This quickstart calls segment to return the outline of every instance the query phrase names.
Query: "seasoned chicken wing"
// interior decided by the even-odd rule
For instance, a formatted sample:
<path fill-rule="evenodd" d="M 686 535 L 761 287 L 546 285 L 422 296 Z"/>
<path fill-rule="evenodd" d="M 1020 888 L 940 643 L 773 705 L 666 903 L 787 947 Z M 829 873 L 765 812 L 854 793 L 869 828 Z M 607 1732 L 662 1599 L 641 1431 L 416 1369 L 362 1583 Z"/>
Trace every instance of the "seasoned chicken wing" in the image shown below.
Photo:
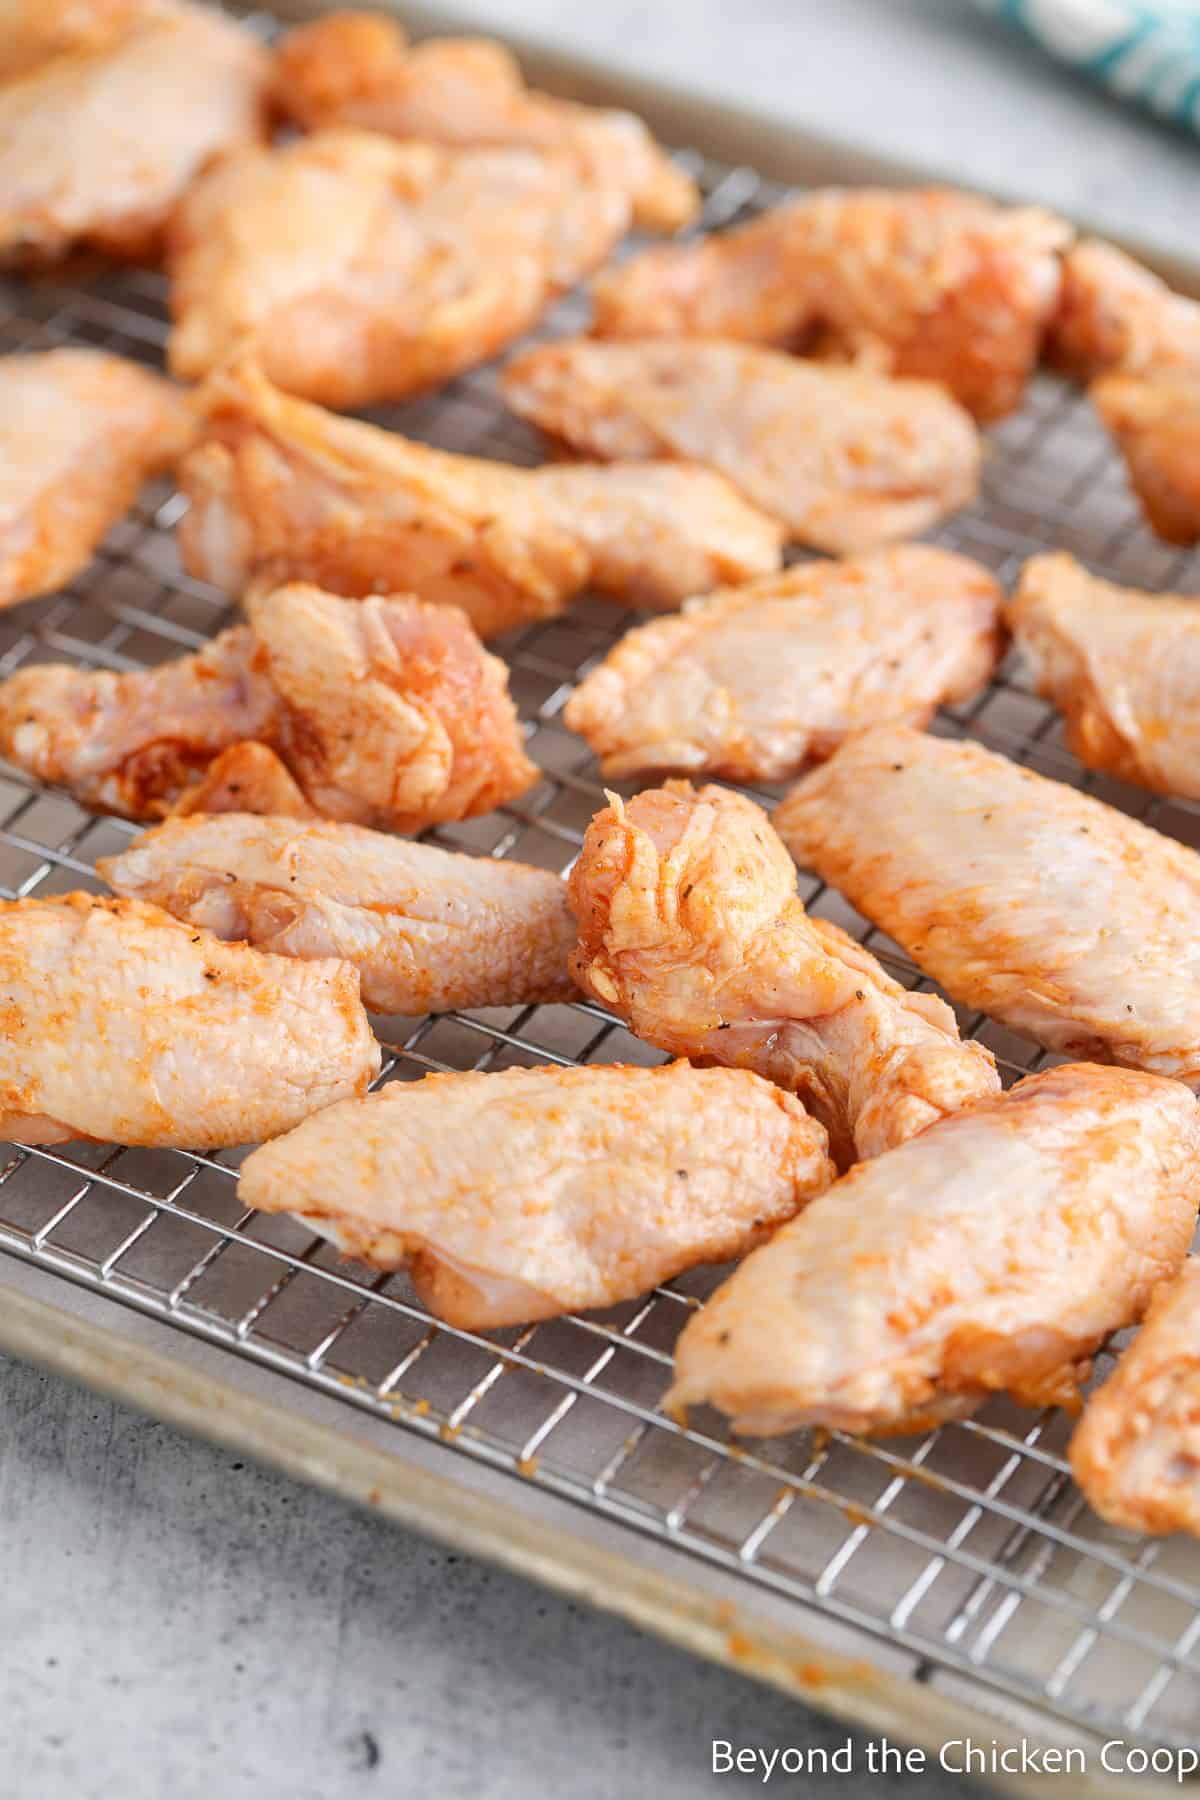
<path fill-rule="evenodd" d="M 1200 541 L 1200 359 L 1194 371 L 1165 371 L 1147 376 L 1114 374 L 1095 381 L 1088 393 L 1124 457 L 1130 480 L 1152 528 L 1160 537 L 1172 543 L 1191 544 Z"/>
<path fill-rule="evenodd" d="M 1200 1086 L 1200 855 L 1072 787 L 1051 781 L 974 743 L 949 741 L 901 727 L 880 727 L 856 736 L 788 795 L 774 815 L 777 828 L 796 858 L 836 886 L 952 995 L 1059 1053 L 1154 1071 Z"/>
<path fill-rule="evenodd" d="M 1200 371 L 1200 302 L 1172 291 L 1164 281 L 1123 251 L 1099 240 L 1080 240 L 1064 256 L 1061 298 L 1046 345 L 1051 362 L 1083 381 L 1108 372 L 1146 373 L 1170 368 Z"/>
<path fill-rule="evenodd" d="M 171 0 L 0 0 L 0 82 L 9 82 L 56 56 L 95 50 L 113 42 L 133 26 L 170 10 Z"/>
<path fill-rule="evenodd" d="M 856 1432 L 910 1432 L 972 1412 L 992 1392 L 1005 1389 L 1025 1405 L 1075 1404 L 1093 1352 L 1114 1332 L 1139 1318 L 1156 1284 L 1180 1268 L 1195 1224 L 1200 1127 L 1195 1100 L 1179 1084 L 1141 1073 L 1078 1064 L 1053 1068 L 948 1119 L 846 1176 L 744 1263 L 685 1328 L 676 1345 L 676 1381 L 666 1404 L 677 1411 L 706 1402 L 733 1416 L 735 1430 L 765 1435 L 816 1425 Z"/>
<path fill-rule="evenodd" d="M 329 1108 L 318 1121 L 253 1154 L 242 1167 L 238 1196 L 249 1205 L 269 1212 L 293 1212 L 355 1257 L 383 1270 L 406 1266 L 423 1305 L 458 1328 L 484 1330 L 627 1301 L 696 1263 L 717 1262 L 745 1253 L 829 1184 L 833 1173 L 821 1128 L 794 1099 L 748 1073 L 675 1064 L 651 1069 L 623 1066 L 548 1067 L 427 1076 L 417 1083 L 393 1082 L 364 1100 Z"/>
<path fill-rule="evenodd" d="M 671 162 L 635 115 L 574 104 L 526 89 L 517 63 L 500 44 L 483 38 L 437 39 L 411 46 L 397 22 L 373 13 L 337 12 L 288 33 L 277 55 L 275 90 L 282 107 L 308 130 L 340 125 L 360 127 L 400 138 L 462 146 L 514 146 L 565 152 L 631 197 L 636 222 L 647 229 L 672 231 L 689 222 L 701 204 L 695 183 Z"/>
<path fill-rule="evenodd" d="M 907 546 L 856 559 L 806 564 L 691 603 L 681 616 L 653 622 L 629 633 L 574 691 L 563 712 L 564 722 L 585 737 L 610 777 L 651 769 L 715 773 L 736 781 L 779 780 L 832 753 L 848 733 L 883 718 L 923 724 L 941 702 L 965 699 L 988 678 L 1000 653 L 1002 591 L 985 569 L 963 557 L 928 546 Z"/>
<path fill-rule="evenodd" d="M 1109 1522 L 1128 1529 L 1157 1533 L 1185 1530 L 1200 1536 L 1200 1256 L 1190 1256 L 1175 1278 L 1157 1288 L 1137 1338 L 1121 1357 L 1114 1374 L 1089 1399 L 1070 1446 L 1071 1469 L 1090 1504 Z"/>
<path fill-rule="evenodd" d="M 823 348 L 861 357 L 879 369 L 943 382 L 977 417 L 995 418 L 1018 405 L 1060 290 L 1059 251 L 1071 236 L 1067 225 L 1040 210 L 1003 208 L 970 194 L 933 190 L 826 190 L 802 197 L 737 228 L 684 245 L 652 249 L 595 282 L 595 330 L 608 336 L 713 336 L 794 347 L 816 339 Z"/>
<path fill-rule="evenodd" d="M 191 414 L 181 393 L 156 374 L 110 353 L 80 348 L 0 357 L 0 607 L 61 587 L 85 566 L 108 530 L 128 509 L 145 479 L 169 465 L 185 448 L 191 435 Z"/>
<path fill-rule="evenodd" d="M 323 132 L 274 148 L 250 148 L 227 157 L 195 183 L 172 219 L 169 249 L 173 327 L 167 350 L 173 372 L 189 380 L 208 373 L 238 354 L 253 354 L 270 380 L 290 391 L 341 409 L 366 406 L 439 383 L 494 354 L 535 323 L 549 302 L 602 260 L 626 228 L 629 202 L 619 191 L 585 179 L 571 159 L 518 150 L 449 150 L 348 130 Z"/>
<path fill-rule="evenodd" d="M 360 1000 L 357 972 L 346 962 L 329 959 L 304 963 L 221 941 L 139 901 L 75 894 L 49 900 L 23 900 L 0 905 L 0 984 L 4 1029 L 0 1037 L 0 1137 L 24 1143 L 53 1143 L 81 1137 L 126 1144 L 207 1149 L 263 1139 L 289 1129 L 312 1111 L 364 1091 L 380 1068 L 380 1052 Z"/>
<path fill-rule="evenodd" d="M 829 1132 L 831 1154 L 840 1165 L 879 1153 L 999 1086 L 993 1059 L 980 1045 L 960 1041 L 951 1009 L 933 995 L 909 993 L 887 975 L 872 955 L 829 922 L 806 915 L 786 852 L 760 807 L 726 789 L 672 782 L 623 803 L 615 798 L 592 821 L 569 882 L 580 933 L 571 971 L 584 990 L 627 1022 L 639 1037 L 669 1052 L 751 1069 L 800 1095 Z"/>
<path fill-rule="evenodd" d="M 173 5 L 145 9 L 148 16 L 111 42 L 41 62 L 0 88 L 0 260 L 39 261 L 61 257 L 78 244 L 115 257 L 139 260 L 158 254 L 168 216 L 204 163 L 220 152 L 259 141 L 265 129 L 263 99 L 269 65 L 266 51 L 250 33 L 206 6 Z M 54 6 L 45 24 L 62 23 L 62 9 Z"/>
<path fill-rule="evenodd" d="M 525 790 L 538 773 L 524 755 L 504 665 L 484 651 L 461 612 L 399 595 L 353 602 L 296 583 L 246 599 L 252 625 L 232 628 L 194 654 L 146 671 L 123 673 L 38 666 L 22 670 L 0 685 L 0 752 L 39 779 L 64 785 L 88 804 L 135 818 L 160 817 L 180 803 L 195 811 L 194 783 L 201 782 L 206 810 L 312 812 L 400 831 L 488 811 Z"/>
<path fill-rule="evenodd" d="M 781 529 L 710 470 L 676 464 L 546 466 L 532 470 L 436 450 L 363 422 L 340 417 L 274 389 L 253 365 L 243 364 L 216 375 L 207 389 L 207 438 L 184 462 L 179 481 L 191 504 L 180 525 L 180 550 L 190 572 L 238 594 L 253 582 L 304 579 L 349 596 L 404 589 L 429 600 L 459 604 L 484 637 L 557 612 L 585 585 L 641 605 L 674 606 L 689 594 L 779 568 Z"/>
<path fill-rule="evenodd" d="M 120 854 L 97 863 L 98 871 L 117 892 L 156 904 L 227 941 L 242 939 L 271 952 L 305 958 L 341 957 L 359 970 L 364 1004 L 380 1013 L 417 1014 L 459 1008 L 516 1005 L 568 998 L 574 991 L 566 968 L 576 932 L 561 877 L 518 863 L 462 855 L 347 824 L 234 814 L 177 818 L 145 834 Z"/>
<path fill-rule="evenodd" d="M 1007 615 L 1017 642 L 1032 668 L 1039 690 L 1064 713 L 1069 748 L 1088 766 L 1162 792 L 1200 799 L 1200 609 L 1194 599 L 1124 589 L 1088 573 L 1069 554 L 1035 556 L 1025 566 Z"/>
<path fill-rule="evenodd" d="M 894 380 L 852 369 L 832 367 L 719 340 L 651 340 L 623 343 L 579 339 L 548 344 L 519 356 L 505 371 L 502 388 L 512 408 L 579 450 L 606 458 L 680 457 L 708 464 L 733 481 L 751 502 L 781 522 L 793 539 L 836 553 L 851 553 L 917 534 L 974 498 L 981 448 L 970 417 L 942 390 L 928 382 Z"/>

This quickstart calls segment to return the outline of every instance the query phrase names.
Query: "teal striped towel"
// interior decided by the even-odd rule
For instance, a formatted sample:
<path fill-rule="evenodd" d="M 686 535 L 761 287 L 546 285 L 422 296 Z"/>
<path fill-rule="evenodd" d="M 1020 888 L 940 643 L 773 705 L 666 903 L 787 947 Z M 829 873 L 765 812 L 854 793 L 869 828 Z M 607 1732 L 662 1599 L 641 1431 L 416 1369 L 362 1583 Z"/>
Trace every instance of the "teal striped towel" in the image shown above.
<path fill-rule="evenodd" d="M 1200 3 L 1196 0 L 1158 0 L 1154 5 L 1136 0 L 974 0 L 977 5 L 1015 25 L 1053 55 L 1097 79 L 1123 98 L 1137 101 L 1176 122 L 1200 132 Z"/>

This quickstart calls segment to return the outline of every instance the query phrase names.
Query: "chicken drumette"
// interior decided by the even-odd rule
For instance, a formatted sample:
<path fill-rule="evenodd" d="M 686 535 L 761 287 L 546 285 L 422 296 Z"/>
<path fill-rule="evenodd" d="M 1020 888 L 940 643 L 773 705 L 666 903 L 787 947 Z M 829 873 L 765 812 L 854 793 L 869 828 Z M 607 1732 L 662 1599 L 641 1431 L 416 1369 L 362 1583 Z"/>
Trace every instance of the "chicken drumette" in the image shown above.
<path fill-rule="evenodd" d="M 1200 1124 L 1195 1100 L 1177 1083 L 1137 1072 L 1080 1064 L 1053 1068 L 933 1126 L 920 1136 L 853 1170 L 745 1262 L 686 1327 L 676 1345 L 676 1380 L 667 1404 L 678 1410 L 708 1402 L 733 1416 L 735 1430 L 766 1435 L 816 1425 L 856 1432 L 910 1432 L 972 1412 L 992 1392 L 1005 1389 L 1026 1405 L 1075 1404 L 1092 1353 L 1115 1331 L 1139 1319 L 1157 1282 L 1176 1273 L 1195 1224 Z"/>
<path fill-rule="evenodd" d="M 360 421 L 342 418 L 274 389 L 253 365 L 244 364 L 215 376 L 206 393 L 206 440 L 186 458 L 179 479 L 192 504 L 179 527 L 182 556 L 190 572 L 237 594 L 253 582 L 303 579 L 351 596 L 398 590 L 461 606 L 484 637 L 561 610 L 578 590 L 589 585 L 638 605 L 673 607 L 690 594 L 778 569 L 782 532 L 717 474 L 683 465 L 561 465 L 527 469 L 436 450 Z"/>
<path fill-rule="evenodd" d="M 564 722 L 587 739 L 608 775 L 619 777 L 646 769 L 714 773 L 735 781 L 779 780 L 832 753 L 850 732 L 884 719 L 924 724 L 939 703 L 967 698 L 990 675 L 1001 649 L 1001 590 L 986 570 L 965 558 L 933 547 L 912 545 L 852 560 L 810 563 L 695 601 L 678 617 L 657 621 L 630 632 L 582 682 L 564 708 Z"/>
<path fill-rule="evenodd" d="M 835 926 L 805 913 L 786 851 L 761 808 L 726 789 L 672 782 L 622 803 L 616 799 L 593 819 L 570 879 L 570 893 L 580 930 L 572 970 L 583 989 L 623 1018 L 638 1036 L 671 1053 L 752 1069 L 800 1095 L 829 1131 L 831 1152 L 840 1165 L 880 1153 L 944 1115 L 995 1091 L 999 1081 L 991 1056 L 978 1044 L 961 1042 L 951 1009 L 933 995 L 907 992 L 887 975 L 872 955 Z"/>
<path fill-rule="evenodd" d="M 928 382 L 904 380 L 811 362 L 718 339 L 607 342 L 579 339 L 549 344 L 519 356 L 505 371 L 502 391 L 514 409 L 580 451 L 606 458 L 678 457 L 711 465 L 799 541 L 839 554 L 863 550 L 921 532 L 975 497 L 981 449 L 972 420 L 944 390 Z"/>
<path fill-rule="evenodd" d="M 628 1300 L 692 1265 L 740 1256 L 827 1186 L 833 1174 L 822 1129 L 793 1098 L 746 1072 L 673 1064 L 666 1067 L 594 1066 L 433 1075 L 415 1083 L 395 1081 L 360 1102 L 328 1108 L 318 1121 L 254 1153 L 242 1167 L 239 1196 L 248 1206 L 295 1214 L 356 1258 L 383 1270 L 407 1267 L 422 1303 L 455 1326 L 479 1331 Z"/>

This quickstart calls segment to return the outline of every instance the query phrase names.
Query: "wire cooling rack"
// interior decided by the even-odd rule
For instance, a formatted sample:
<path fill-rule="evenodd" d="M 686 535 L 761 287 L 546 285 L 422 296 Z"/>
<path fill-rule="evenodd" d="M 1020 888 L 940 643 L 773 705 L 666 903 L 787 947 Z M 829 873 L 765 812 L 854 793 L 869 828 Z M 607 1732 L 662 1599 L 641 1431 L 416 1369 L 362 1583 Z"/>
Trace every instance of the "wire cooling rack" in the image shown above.
<path fill-rule="evenodd" d="M 5 1253 L 87 1286 L 119 1307 L 133 1307 L 386 1420 L 398 1457 L 413 1432 L 452 1443 L 457 1454 L 512 1473 L 512 1506 L 521 1506 L 521 1475 L 605 1518 L 738 1575 L 747 1588 L 792 1598 L 907 1652 L 914 1672 L 977 1704 L 1027 1702 L 1068 1731 L 1175 1746 L 1194 1742 L 1200 1710 L 1200 1550 L 1189 1542 L 1138 1540 L 1097 1520 L 1071 1482 L 1063 1454 L 1070 1422 L 1053 1410 L 1034 1416 L 998 1400 L 975 1417 L 911 1438 L 871 1443 L 828 1432 L 733 1446 L 713 1422 L 685 1431 L 658 1412 L 678 1328 L 720 1277 L 696 1272 L 621 1308 L 484 1337 L 431 1322 L 405 1281 L 343 1262 L 295 1221 L 245 1213 L 234 1193 L 238 1155 L 70 1146 L 0 1150 L 0 1284 Z M 1120 468 L 1081 396 L 1051 378 L 1038 378 L 1023 410 L 990 433 L 982 501 L 937 535 L 1011 580 L 1025 555 L 1059 544 L 1107 575 L 1150 587 L 1200 591 L 1200 561 L 1168 551 L 1141 528 Z M 152 664 L 195 647 L 234 617 L 228 598 L 180 573 L 171 531 L 184 503 L 161 484 L 114 530 L 89 570 L 62 592 L 0 616 L 0 676 L 44 658 L 120 670 Z M 518 632 L 501 644 L 541 781 L 518 805 L 429 835 L 447 846 L 565 871 L 602 796 L 593 762 L 559 716 L 570 687 L 631 621 L 615 604 L 586 597 L 561 618 Z M 597 1007 L 580 1003 L 376 1022 L 387 1049 L 382 1080 L 415 1079 L 429 1070 L 499 1069 L 515 1065 L 661 1060 Z M 158 365 L 165 336 L 163 280 L 141 272 L 102 275 L 82 285 L 10 284 L 0 289 L 0 351 L 89 343 Z M 0 771 L 0 892 L 11 897 L 96 887 L 93 862 L 125 844 L 134 828 L 85 813 L 66 796 Z M 1011 657 L 989 689 L 937 722 L 936 730 L 978 736 L 1045 773 L 1074 782 L 1190 843 L 1200 843 L 1200 812 L 1085 773 L 1062 748 L 1055 713 L 1033 696 Z M 444 447 L 531 464 L 540 458 L 537 436 L 504 412 L 487 369 L 462 378 L 436 397 L 378 415 L 383 422 Z M 705 189 L 703 229 L 726 224 L 782 197 L 747 169 L 724 169 L 689 158 Z M 816 880 L 800 878 L 811 910 L 847 925 L 909 986 L 928 986 L 897 949 Z M 980 1015 L 960 1014 L 962 1026 L 993 1048 L 1008 1080 L 1046 1063 L 1043 1054 Z M 576 296 L 559 305 L 540 336 L 578 329 L 585 306 Z"/>

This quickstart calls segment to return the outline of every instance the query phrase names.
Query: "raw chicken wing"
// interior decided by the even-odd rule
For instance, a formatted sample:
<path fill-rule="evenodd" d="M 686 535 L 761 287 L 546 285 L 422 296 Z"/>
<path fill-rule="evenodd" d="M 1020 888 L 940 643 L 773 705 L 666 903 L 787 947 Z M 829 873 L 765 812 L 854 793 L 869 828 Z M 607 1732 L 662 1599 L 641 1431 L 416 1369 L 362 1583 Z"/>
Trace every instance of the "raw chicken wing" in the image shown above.
<path fill-rule="evenodd" d="M 1024 1405 L 1075 1405 L 1093 1353 L 1112 1333 L 1140 1318 L 1156 1283 L 1176 1273 L 1195 1223 L 1200 1129 L 1195 1100 L 1179 1084 L 1136 1072 L 1076 1064 L 1051 1069 L 940 1123 L 884 1156 L 853 1170 L 744 1263 L 685 1328 L 676 1345 L 676 1381 L 667 1402 L 676 1412 L 706 1402 L 733 1416 L 735 1430 L 767 1436 L 813 1425 L 855 1432 L 915 1432 L 943 1419 L 969 1415 L 991 1392 L 1006 1390 Z"/>
<path fill-rule="evenodd" d="M 877 1154 L 999 1086 L 992 1058 L 980 1045 L 960 1041 L 951 1009 L 933 995 L 909 993 L 888 977 L 872 955 L 829 922 L 809 917 L 796 893 L 794 870 L 764 811 L 727 789 L 672 782 L 623 803 L 615 798 L 592 821 L 569 883 L 580 936 L 571 971 L 584 990 L 624 1019 L 639 1037 L 671 1053 L 749 1068 L 800 1095 L 829 1131 L 831 1153 L 839 1165 Z"/>
<path fill-rule="evenodd" d="M 1095 577 L 1066 554 L 1037 556 L 1026 563 L 1007 615 L 1016 639 L 1033 670 L 1039 691 L 1064 713 L 1069 748 L 1088 766 L 1162 792 L 1200 799 L 1200 609 L 1194 599 L 1124 589 Z"/>
<path fill-rule="evenodd" d="M 0 0 L 0 83 L 7 83 L 56 56 L 100 49 L 146 19 L 163 15 L 169 10 L 171 0 Z"/>
<path fill-rule="evenodd" d="M 517 63 L 500 44 L 484 39 L 435 39 L 411 47 L 397 22 L 374 14 L 340 11 L 294 30 L 284 38 L 276 59 L 276 96 L 285 110 L 308 130 L 337 125 L 356 126 L 401 138 L 463 146 L 514 146 L 566 152 L 630 195 L 636 222 L 646 229 L 672 231 L 689 222 L 701 203 L 695 184 L 660 150 L 641 121 L 629 113 L 580 106 L 526 89 Z"/>
<path fill-rule="evenodd" d="M 1112 433 L 1125 460 L 1130 480 L 1152 528 L 1162 538 L 1173 543 L 1192 544 L 1200 540 L 1200 361 L 1194 370 L 1166 371 L 1146 376 L 1114 374 L 1095 381 L 1088 392 L 1106 426 Z"/>
<path fill-rule="evenodd" d="M 179 528 L 182 557 L 190 572 L 238 594 L 253 582 L 303 579 L 350 596 L 403 589 L 428 600 L 459 604 L 484 637 L 557 612 L 586 584 L 637 604 L 673 607 L 689 594 L 779 568 L 781 529 L 711 471 L 674 464 L 548 466 L 531 470 L 436 450 L 366 423 L 340 417 L 274 389 L 253 365 L 244 364 L 215 376 L 207 392 L 207 440 L 185 459 L 179 482 L 192 503 Z"/>
<path fill-rule="evenodd" d="M 707 463 L 734 482 L 751 502 L 781 522 L 792 538 L 834 553 L 852 553 L 920 533 L 975 497 L 981 448 L 971 419 L 943 390 L 928 382 L 895 380 L 717 340 L 650 340 L 624 343 L 577 339 L 532 349 L 507 367 L 501 386 L 513 409 L 579 450 L 608 459 L 669 456 Z"/>
<path fill-rule="evenodd" d="M 60 349 L 0 358 L 0 606 L 60 588 L 86 566 L 108 529 L 129 509 L 144 481 L 180 456 L 192 435 L 191 414 L 182 394 L 157 374 L 104 351 Z"/>
<path fill-rule="evenodd" d="M 1052 362 L 1081 381 L 1110 372 L 1140 374 L 1171 369 L 1200 371 L 1200 302 L 1172 291 L 1163 280 L 1122 251 L 1099 240 L 1081 240 L 1064 256 L 1061 300 L 1046 347 Z"/>
<path fill-rule="evenodd" d="M 54 1143 L 81 1137 L 126 1144 L 208 1149 L 262 1139 L 290 1129 L 310 1112 L 364 1091 L 380 1067 L 380 1053 L 361 1004 L 357 972 L 346 962 L 329 959 L 304 963 L 225 943 L 139 901 L 75 894 L 49 900 L 23 900 L 0 905 L 0 985 L 5 1030 L 0 1036 L 0 1137 L 24 1143 Z"/>
<path fill-rule="evenodd" d="M 363 1100 L 340 1105 L 246 1160 L 238 1186 L 242 1201 L 268 1212 L 293 1212 L 354 1257 L 384 1270 L 407 1267 L 422 1304 L 457 1328 L 483 1330 L 626 1301 L 695 1264 L 741 1256 L 828 1185 L 833 1173 L 822 1130 L 797 1101 L 748 1073 L 675 1064 L 651 1069 L 623 1066 L 549 1067 L 427 1076 L 415 1084 L 396 1080 Z"/>
<path fill-rule="evenodd" d="M 218 153 L 257 142 L 263 137 L 267 53 L 250 33 L 207 6 L 172 5 L 146 9 L 148 16 L 112 42 L 42 62 L 0 88 L 0 260 L 25 262 L 59 258 L 78 245 L 115 257 L 142 260 L 158 254 L 169 215 L 203 165 Z"/>
<path fill-rule="evenodd" d="M 805 196 L 735 229 L 685 245 L 652 249 L 594 283 L 596 331 L 609 336 L 716 336 L 794 347 L 813 339 L 837 353 L 858 356 L 880 370 L 941 381 L 979 418 L 997 417 L 1018 405 L 1060 290 L 1059 251 L 1071 235 L 1064 223 L 1039 210 L 1004 208 L 969 194 L 934 190 L 828 190 Z"/>
<path fill-rule="evenodd" d="M 172 277 L 169 364 L 181 378 L 199 378 L 239 354 L 254 354 L 270 380 L 290 391 L 341 409 L 372 405 L 443 381 L 493 355 L 536 322 L 550 301 L 603 259 L 626 227 L 629 203 L 618 191 L 585 180 L 571 159 L 518 150 L 450 150 L 348 130 L 322 132 L 275 148 L 250 148 L 225 158 L 194 185 L 172 220 L 168 261 Z"/>
<path fill-rule="evenodd" d="M 1001 591 L 987 571 L 965 558 L 933 547 L 909 546 L 845 561 L 810 563 L 695 601 L 678 617 L 659 620 L 630 632 L 578 686 L 564 709 L 564 722 L 587 739 L 607 775 L 618 777 L 648 769 L 714 773 L 736 781 L 779 780 L 832 753 L 848 733 L 885 718 L 923 724 L 941 702 L 965 699 L 988 678 L 999 655 Z"/>
<path fill-rule="evenodd" d="M 1200 1536 L 1200 1256 L 1191 1256 L 1173 1281 L 1166 1281 L 1156 1291 L 1136 1340 L 1121 1356 L 1114 1374 L 1090 1397 L 1069 1449 L 1072 1472 L 1091 1505 L 1109 1522 L 1128 1529 L 1157 1533 L 1185 1530 Z"/>
<path fill-rule="evenodd" d="M 830 761 L 800 782 L 774 814 L 777 828 L 796 858 L 839 889 L 952 995 L 1060 1054 L 1155 1071 L 1200 1086 L 1200 855 L 1074 788 L 1048 779 L 974 743 L 949 741 L 900 727 L 878 727 L 848 740 Z"/>
<path fill-rule="evenodd" d="M 567 999 L 573 992 L 566 965 L 575 941 L 574 924 L 561 877 L 523 864 L 458 854 L 345 824 L 234 814 L 175 818 L 138 839 L 125 851 L 96 865 L 115 891 L 154 903 L 225 940 L 242 939 L 271 952 L 308 959 L 335 956 L 351 962 L 359 970 L 364 1003 L 376 1012 L 409 1014 Z"/>

